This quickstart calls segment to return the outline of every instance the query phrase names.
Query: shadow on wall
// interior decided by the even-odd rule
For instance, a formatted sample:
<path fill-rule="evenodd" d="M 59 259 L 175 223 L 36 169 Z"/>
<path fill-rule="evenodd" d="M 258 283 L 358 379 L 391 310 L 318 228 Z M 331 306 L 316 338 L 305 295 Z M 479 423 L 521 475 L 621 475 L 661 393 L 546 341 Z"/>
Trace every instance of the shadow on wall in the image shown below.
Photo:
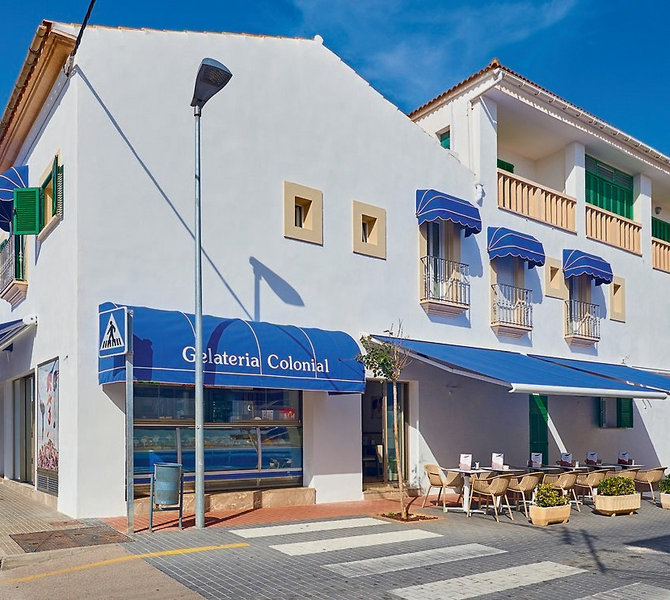
<path fill-rule="evenodd" d="M 91 83 L 79 66 L 75 66 L 72 73 L 79 76 L 101 108 L 146 175 L 188 235 L 195 240 L 195 235 L 148 167 L 139 155 L 127 136 Z M 203 255 L 216 274 L 219 279 L 247 317 L 251 320 L 252 316 L 238 296 L 228 283 L 217 266 L 203 247 Z"/>
<path fill-rule="evenodd" d="M 604 320 L 608 317 L 607 305 L 605 297 L 605 293 L 603 289 L 603 285 L 598 286 L 594 286 L 592 298 L 592 302 L 600 307 L 600 318 Z M 606 289 L 610 290 L 609 289 L 609 284 Z"/>
<path fill-rule="evenodd" d="M 467 238 L 464 238 L 462 248 L 463 249 L 462 262 L 463 262 L 469 265 L 471 277 L 483 277 L 484 273 L 484 267 L 482 262 L 480 245 L 476 235 L 472 235 Z"/>
<path fill-rule="evenodd" d="M 525 287 L 532 291 L 532 304 L 542 304 L 544 298 L 542 290 L 542 286 L 541 279 L 538 272 L 538 267 L 531 269 L 525 268 Z"/>
<path fill-rule="evenodd" d="M 303 307 L 304 303 L 298 291 L 294 288 L 284 279 L 256 258 L 252 256 L 248 260 L 252 267 L 254 276 L 254 321 L 261 321 L 261 281 L 265 281 L 270 289 L 280 300 L 289 305 Z"/>

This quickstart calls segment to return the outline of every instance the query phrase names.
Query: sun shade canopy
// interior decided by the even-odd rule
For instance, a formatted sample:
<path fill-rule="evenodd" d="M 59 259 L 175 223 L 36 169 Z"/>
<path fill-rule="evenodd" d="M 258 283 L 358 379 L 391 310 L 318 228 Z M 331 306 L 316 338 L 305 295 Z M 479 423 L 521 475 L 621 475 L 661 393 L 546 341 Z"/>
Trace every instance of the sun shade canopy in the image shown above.
<path fill-rule="evenodd" d="M 611 283 L 613 279 L 613 274 L 612 269 L 609 263 L 600 257 L 574 249 L 563 249 L 563 269 L 565 278 L 586 275 L 592 278 L 596 285 L 607 284 Z"/>
<path fill-rule="evenodd" d="M 470 202 L 433 189 L 416 190 L 416 214 L 419 224 L 439 220 L 452 222 L 463 229 L 466 237 L 474 233 L 478 233 L 483 229 L 479 210 Z"/>
<path fill-rule="evenodd" d="M 491 259 L 502 258 L 509 256 L 517 257 L 528 263 L 529 268 L 545 265 L 545 255 L 543 245 L 536 238 L 531 235 L 501 227 L 489 227 L 487 231 L 487 250 Z"/>
<path fill-rule="evenodd" d="M 613 364 L 543 356 L 537 355 L 533 355 L 533 357 L 582 371 L 593 373 L 613 380 L 660 390 L 670 394 L 670 378 L 660 374 L 632 367 L 622 364 Z"/>
<path fill-rule="evenodd" d="M 654 399 L 664 399 L 666 394 L 656 389 L 635 386 L 515 352 L 413 340 L 398 340 L 384 336 L 372 336 L 381 341 L 395 341 L 408 350 L 414 358 L 450 372 L 507 387 L 511 393 L 533 393 L 555 395 L 617 397 L 632 397 Z"/>
<path fill-rule="evenodd" d="M 14 166 L 9 169 L 0 175 L 0 229 L 10 233 L 13 214 L 13 198 L 15 189 L 28 187 L 28 166 Z"/>
<path fill-rule="evenodd" d="M 356 358 L 360 350 L 354 339 L 344 332 L 215 317 L 203 315 L 203 339 L 204 381 L 206 385 L 324 391 L 346 393 L 363 393 L 365 386 L 365 369 Z M 134 379 L 138 381 L 181 384 L 193 384 L 195 369 L 195 322 L 192 314 L 139 307 L 128 307 L 132 312 L 134 363 Z M 125 355 L 99 358 L 99 384 L 125 380 Z M 99 306 L 100 313 L 123 305 L 106 303 Z"/>

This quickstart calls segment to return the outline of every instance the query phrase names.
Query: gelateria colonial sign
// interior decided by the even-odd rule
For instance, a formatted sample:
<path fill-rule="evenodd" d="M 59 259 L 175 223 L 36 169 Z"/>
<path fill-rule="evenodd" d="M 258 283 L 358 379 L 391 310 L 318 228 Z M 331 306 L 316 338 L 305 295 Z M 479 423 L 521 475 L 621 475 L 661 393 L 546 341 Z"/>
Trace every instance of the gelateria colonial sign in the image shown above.
<path fill-rule="evenodd" d="M 207 316 L 203 316 L 204 351 L 202 355 L 205 385 L 256 387 L 285 389 L 320 390 L 332 392 L 362 393 L 365 384 L 363 367 L 356 359 L 359 347 L 352 337 L 343 332 Z M 193 384 L 196 358 L 193 315 L 175 311 L 167 311 L 143 307 L 127 306 L 132 311 L 134 364 L 134 378 L 138 381 L 181 384 Z M 125 367 L 124 356 L 99 358 L 99 382 L 102 384 L 125 380 Z M 106 303 L 99 306 L 99 313 L 121 306 L 112 303 Z"/>

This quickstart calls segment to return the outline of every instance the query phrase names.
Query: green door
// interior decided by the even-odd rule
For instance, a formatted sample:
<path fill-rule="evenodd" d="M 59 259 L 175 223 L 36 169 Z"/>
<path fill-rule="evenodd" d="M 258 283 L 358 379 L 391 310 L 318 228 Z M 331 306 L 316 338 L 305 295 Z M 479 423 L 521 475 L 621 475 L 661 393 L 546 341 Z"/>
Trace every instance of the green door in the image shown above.
<path fill-rule="evenodd" d="M 548 464 L 549 460 L 548 451 L 548 400 L 547 396 L 533 394 L 529 396 L 529 428 L 530 452 L 541 452 L 543 456 L 543 464 Z"/>

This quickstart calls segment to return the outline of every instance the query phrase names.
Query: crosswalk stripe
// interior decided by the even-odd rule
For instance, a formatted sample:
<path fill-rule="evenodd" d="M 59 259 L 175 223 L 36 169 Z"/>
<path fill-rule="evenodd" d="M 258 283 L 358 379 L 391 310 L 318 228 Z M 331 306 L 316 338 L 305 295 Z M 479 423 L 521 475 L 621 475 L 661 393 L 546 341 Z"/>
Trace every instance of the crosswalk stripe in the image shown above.
<path fill-rule="evenodd" d="M 270 547 L 286 554 L 294 556 L 328 552 L 340 550 L 411 541 L 440 537 L 440 534 L 416 529 L 354 536 L 304 542 L 300 542 L 274 545 Z"/>
<path fill-rule="evenodd" d="M 391 522 L 368 517 L 363 518 L 345 519 L 292 524 L 250 528 L 232 530 L 231 532 L 241 537 L 248 538 L 254 538 L 276 536 L 325 531 L 381 525 L 387 525 Z"/>
<path fill-rule="evenodd" d="M 446 598 L 450 600 L 463 600 L 490 593 L 513 589 L 586 572 L 585 570 L 548 561 L 497 570 L 424 584 L 391 590 L 391 593 L 407 600 L 442 600 Z"/>
<path fill-rule="evenodd" d="M 601 592 L 585 597 L 579 600 L 666 600 L 670 599 L 670 590 L 657 587 L 641 583 L 636 583 Z"/>
<path fill-rule="evenodd" d="M 323 565 L 327 569 L 343 576 L 351 578 L 417 568 L 437 564 L 482 557 L 506 552 L 507 551 L 474 543 L 455 546 L 439 548 L 375 558 L 339 563 Z"/>

